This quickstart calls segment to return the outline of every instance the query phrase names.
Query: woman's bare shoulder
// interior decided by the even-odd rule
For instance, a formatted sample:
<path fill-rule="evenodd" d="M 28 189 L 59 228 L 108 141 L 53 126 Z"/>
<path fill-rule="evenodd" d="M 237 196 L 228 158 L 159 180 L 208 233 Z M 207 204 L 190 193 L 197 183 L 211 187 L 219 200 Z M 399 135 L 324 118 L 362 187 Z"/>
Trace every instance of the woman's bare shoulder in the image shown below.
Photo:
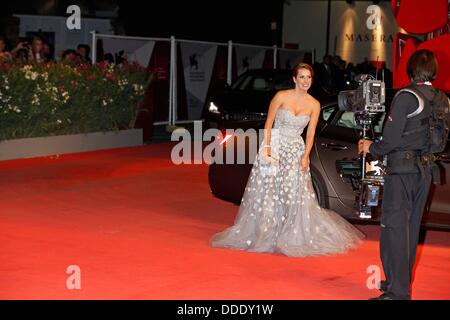
<path fill-rule="evenodd" d="M 287 89 L 285 90 L 279 90 L 276 95 L 280 96 L 281 97 L 286 97 L 292 95 L 293 91 L 292 89 Z"/>
<path fill-rule="evenodd" d="M 273 99 L 278 101 L 282 103 L 286 101 L 292 94 L 291 90 L 279 90 L 275 95 Z"/>
<path fill-rule="evenodd" d="M 320 109 L 320 102 L 312 96 L 310 95 L 308 95 L 308 101 L 311 107 L 315 109 L 318 108 Z"/>

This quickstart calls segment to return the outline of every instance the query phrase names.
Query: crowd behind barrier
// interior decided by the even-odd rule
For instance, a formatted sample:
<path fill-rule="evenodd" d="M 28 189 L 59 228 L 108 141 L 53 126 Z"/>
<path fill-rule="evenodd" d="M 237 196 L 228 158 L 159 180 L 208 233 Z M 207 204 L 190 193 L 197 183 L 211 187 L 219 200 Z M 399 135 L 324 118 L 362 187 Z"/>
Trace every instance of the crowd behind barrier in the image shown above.
<path fill-rule="evenodd" d="M 45 62 L 56 61 L 64 63 L 91 63 L 91 49 L 89 45 L 85 44 L 80 44 L 75 48 L 69 48 L 59 53 L 54 56 L 50 46 L 43 37 L 36 35 L 31 39 L 19 38 L 13 46 L 5 37 L 0 36 L 0 63 L 6 62 L 11 63 Z M 385 80 L 387 89 L 392 87 L 392 72 L 387 68 L 385 63 L 382 63 L 379 70 L 365 58 L 364 61 L 356 65 L 351 62 L 348 63 L 338 56 L 325 55 L 320 63 L 318 62 L 313 65 L 315 72 L 315 80 L 319 82 L 321 87 L 328 93 L 333 94 L 350 87 L 355 84 L 355 77 L 359 74 L 369 74 L 376 78 Z M 97 62 L 103 61 L 112 64 L 118 65 L 127 63 L 126 58 L 106 52 L 98 59 L 97 57 Z"/>
<path fill-rule="evenodd" d="M 167 125 L 171 126 L 201 120 L 204 105 L 212 95 L 217 94 L 226 83 L 230 83 L 243 72 L 252 67 L 246 55 L 258 54 L 260 68 L 279 68 L 284 69 L 295 63 L 295 58 L 287 58 L 286 53 L 294 56 L 303 51 L 238 44 L 231 45 L 238 50 L 232 55 L 230 40 L 229 44 L 206 43 L 184 40 L 177 40 L 181 47 L 181 56 L 176 50 L 172 39 L 141 38 L 142 43 L 153 43 L 154 46 L 142 47 L 153 52 L 144 54 L 142 61 L 135 61 L 136 56 L 119 54 L 130 49 L 121 50 L 121 45 L 129 47 L 136 37 L 107 37 L 97 34 L 93 38 L 93 47 L 86 44 L 80 44 L 75 48 L 68 48 L 61 52 L 54 53 L 54 49 L 45 37 L 37 34 L 31 38 L 20 38 L 13 43 L 0 35 L 0 68 L 10 65 L 18 65 L 49 63 L 86 67 L 93 64 L 114 65 L 120 69 L 140 65 L 141 69 L 153 75 L 152 84 L 146 92 L 144 102 L 140 108 L 144 110 L 139 115 L 136 126 L 144 128 L 145 139 L 150 140 L 153 134 L 153 127 L 157 125 Z M 358 64 L 348 63 L 338 56 L 325 55 L 322 61 L 314 63 L 315 58 L 311 50 L 307 58 L 303 55 L 304 62 L 312 63 L 315 73 L 314 84 L 320 89 L 316 92 L 333 95 L 342 90 L 357 88 L 356 76 L 361 73 L 370 74 L 376 78 L 385 80 L 387 88 L 392 87 L 392 74 L 383 63 L 378 65 L 382 68 L 377 69 L 368 59 Z M 192 59 L 189 49 L 183 53 L 187 43 L 200 48 L 217 45 L 218 50 L 215 60 L 209 61 L 212 73 L 211 80 L 205 79 L 201 83 L 183 75 L 179 66 L 191 63 L 189 59 L 183 62 L 187 51 Z M 104 40 L 110 38 L 114 39 L 113 51 L 109 50 L 111 46 L 104 46 Z M 199 92 L 204 96 L 199 98 Z M 174 62 L 178 67 L 173 67 Z M 192 98 L 197 97 L 198 101 Z"/>
<path fill-rule="evenodd" d="M 315 81 L 318 81 L 321 88 L 328 94 L 336 94 L 341 91 L 357 87 L 356 76 L 360 74 L 368 74 L 379 80 L 384 80 L 387 88 L 392 88 L 393 83 L 392 72 L 386 66 L 386 62 L 380 63 L 379 69 L 366 58 L 360 63 L 355 65 L 351 62 L 348 63 L 339 56 L 325 55 L 321 63 L 315 63 L 313 67 L 315 72 Z"/>
<path fill-rule="evenodd" d="M 90 47 L 85 44 L 79 44 L 76 48 L 64 50 L 55 57 L 49 43 L 42 37 L 36 35 L 31 38 L 18 38 L 13 45 L 7 38 L 0 36 L 0 63 L 20 63 L 24 64 L 29 62 L 42 63 L 53 61 L 80 63 L 90 63 Z"/>

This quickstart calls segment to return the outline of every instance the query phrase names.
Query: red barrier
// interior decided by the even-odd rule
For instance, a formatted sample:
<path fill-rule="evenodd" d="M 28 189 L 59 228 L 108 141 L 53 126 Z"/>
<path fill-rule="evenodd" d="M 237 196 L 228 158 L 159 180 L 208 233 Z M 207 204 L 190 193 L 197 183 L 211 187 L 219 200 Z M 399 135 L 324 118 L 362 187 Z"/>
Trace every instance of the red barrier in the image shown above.
<path fill-rule="evenodd" d="M 427 49 L 433 51 L 436 55 L 439 65 L 439 69 L 437 77 L 433 84 L 442 90 L 450 92 L 450 34 L 444 34 L 421 43 L 414 37 L 400 33 L 396 33 L 394 41 L 393 56 L 393 84 L 395 88 L 399 88 L 408 85 L 410 81 L 406 72 L 406 66 L 409 58 L 416 50 L 423 49 Z M 441 30 L 447 26 L 448 20 L 448 0 L 432 0 L 428 1 L 420 0 L 391 0 L 391 8 L 399 26 L 403 28 L 410 33 L 423 34 L 431 33 L 437 30 Z"/>
<path fill-rule="evenodd" d="M 393 84 L 394 88 L 400 88 L 408 85 L 410 81 L 408 76 L 406 72 L 406 66 L 408 61 L 410 57 L 417 49 L 419 42 L 415 37 L 410 36 L 400 33 L 396 33 L 394 39 L 393 62 Z"/>

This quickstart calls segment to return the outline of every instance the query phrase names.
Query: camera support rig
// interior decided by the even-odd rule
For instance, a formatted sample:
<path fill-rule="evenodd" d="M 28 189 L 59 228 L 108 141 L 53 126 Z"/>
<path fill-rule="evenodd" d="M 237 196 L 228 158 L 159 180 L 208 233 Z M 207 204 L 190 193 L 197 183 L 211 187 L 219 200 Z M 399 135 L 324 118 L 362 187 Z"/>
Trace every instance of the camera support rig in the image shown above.
<path fill-rule="evenodd" d="M 376 80 L 367 80 L 362 83 L 363 93 L 364 109 L 355 110 L 355 121 L 362 127 L 362 131 L 361 135 L 362 139 L 370 139 L 374 137 L 368 137 L 368 130 L 372 127 L 374 118 L 377 113 L 385 112 L 385 86 L 384 82 Z M 372 218 L 371 211 L 371 207 L 376 207 L 378 204 L 379 195 L 381 187 L 384 183 L 382 176 L 372 176 L 368 177 L 367 172 L 367 156 L 363 153 L 361 156 L 361 181 L 358 199 L 358 211 L 360 219 L 368 219 Z M 381 169 L 382 165 L 377 166 Z"/>
<path fill-rule="evenodd" d="M 357 198 L 356 199 L 356 203 L 359 216 L 362 219 L 372 219 L 371 211 L 373 210 L 370 208 L 378 206 L 378 200 L 381 187 L 383 184 L 383 179 L 377 179 L 373 176 L 367 176 L 368 169 L 367 166 L 367 157 L 363 152 L 361 155 L 361 181 Z M 355 121 L 362 127 L 361 138 L 364 139 L 369 139 L 373 138 L 368 135 L 368 132 L 372 125 L 375 114 L 373 113 L 355 113 Z"/>
<path fill-rule="evenodd" d="M 381 81 L 370 79 L 368 75 L 362 75 L 359 81 L 359 86 L 356 90 L 344 91 L 339 94 L 339 105 L 341 109 L 354 111 L 355 121 L 362 128 L 361 139 L 374 139 L 367 134 L 372 127 L 375 115 L 379 113 L 385 112 L 385 83 Z M 361 219 L 368 219 L 372 218 L 371 212 L 371 208 L 377 206 L 381 187 L 385 183 L 382 176 L 383 164 L 378 161 L 373 161 L 379 165 L 374 167 L 378 175 L 368 175 L 367 160 L 367 156 L 363 153 L 360 158 L 361 164 L 361 180 L 359 184 L 359 189 L 355 200 L 355 204 L 358 214 Z"/>

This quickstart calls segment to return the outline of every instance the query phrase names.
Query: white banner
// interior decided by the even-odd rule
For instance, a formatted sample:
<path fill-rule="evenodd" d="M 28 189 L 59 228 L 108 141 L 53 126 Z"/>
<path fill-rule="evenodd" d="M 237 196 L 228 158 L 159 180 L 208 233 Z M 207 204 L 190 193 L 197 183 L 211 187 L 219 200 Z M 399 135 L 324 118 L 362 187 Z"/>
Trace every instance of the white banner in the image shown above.
<path fill-rule="evenodd" d="M 280 63 L 279 68 L 282 69 L 287 69 L 291 70 L 299 63 L 304 61 L 304 59 L 305 53 L 301 51 L 287 50 L 279 49 L 279 59 Z"/>
<path fill-rule="evenodd" d="M 265 48 L 251 47 L 243 46 L 235 45 L 236 52 L 237 66 L 238 76 L 250 69 L 259 69 L 263 67 L 266 50 Z"/>
<path fill-rule="evenodd" d="M 217 49 L 217 45 L 204 44 L 200 43 L 185 43 L 181 42 L 180 44 L 182 59 L 187 97 L 188 116 L 188 120 L 197 120 L 201 119 L 202 112 L 205 102 L 210 83 L 216 57 Z"/>
<path fill-rule="evenodd" d="M 102 39 L 103 43 L 104 54 L 111 54 L 114 56 L 112 57 L 121 56 L 124 58 L 130 63 L 136 62 L 143 67 L 147 67 L 150 61 L 153 51 L 155 45 L 155 41 L 143 40 L 128 40 L 124 39 L 104 38 L 99 37 Z"/>

